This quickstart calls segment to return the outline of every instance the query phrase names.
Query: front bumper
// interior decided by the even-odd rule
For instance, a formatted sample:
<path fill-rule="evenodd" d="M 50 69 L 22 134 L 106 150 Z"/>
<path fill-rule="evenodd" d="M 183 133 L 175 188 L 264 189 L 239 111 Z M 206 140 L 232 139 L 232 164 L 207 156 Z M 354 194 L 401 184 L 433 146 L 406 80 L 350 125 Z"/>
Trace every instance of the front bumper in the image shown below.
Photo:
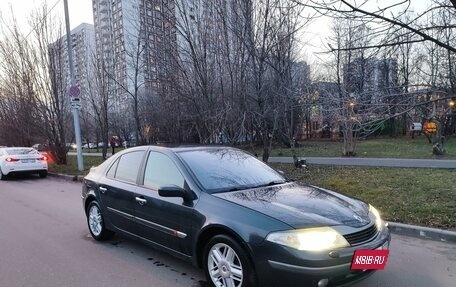
<path fill-rule="evenodd" d="M 388 228 L 384 227 L 372 240 L 367 243 L 353 247 L 349 247 L 331 251 L 319 252 L 309 252 L 301 251 L 267 242 L 253 251 L 258 254 L 256 267 L 261 286 L 317 286 L 318 282 L 323 279 L 328 279 L 328 286 L 344 286 L 363 279 L 372 274 L 375 270 L 351 270 L 350 268 L 355 250 L 365 250 L 381 248 L 389 248 L 389 245 L 391 237 Z"/>

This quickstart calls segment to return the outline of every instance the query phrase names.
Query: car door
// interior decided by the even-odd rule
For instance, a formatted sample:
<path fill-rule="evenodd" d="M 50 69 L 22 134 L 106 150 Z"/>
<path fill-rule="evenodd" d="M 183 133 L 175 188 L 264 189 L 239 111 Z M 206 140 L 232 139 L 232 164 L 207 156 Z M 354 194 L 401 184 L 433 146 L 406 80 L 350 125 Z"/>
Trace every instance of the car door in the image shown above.
<path fill-rule="evenodd" d="M 181 254 L 190 255 L 193 236 L 192 230 L 195 214 L 192 205 L 193 202 L 184 202 L 183 198 L 177 197 L 162 197 L 157 193 L 160 186 L 175 186 L 189 190 L 181 171 L 173 160 L 166 154 L 154 151 L 151 151 L 148 155 L 144 170 L 144 174 L 143 185 L 139 185 L 136 194 L 135 214 L 136 214 L 138 232 L 140 236 L 163 247 L 169 248 Z"/>
<path fill-rule="evenodd" d="M 137 181 L 138 175 L 145 151 L 141 150 L 139 151 L 134 151 L 122 154 L 111 166 L 104 178 L 99 182 L 100 197 L 107 213 L 106 219 L 108 220 L 117 228 L 130 233 L 135 233 L 134 209 L 135 199 L 135 192 L 137 185 Z"/>

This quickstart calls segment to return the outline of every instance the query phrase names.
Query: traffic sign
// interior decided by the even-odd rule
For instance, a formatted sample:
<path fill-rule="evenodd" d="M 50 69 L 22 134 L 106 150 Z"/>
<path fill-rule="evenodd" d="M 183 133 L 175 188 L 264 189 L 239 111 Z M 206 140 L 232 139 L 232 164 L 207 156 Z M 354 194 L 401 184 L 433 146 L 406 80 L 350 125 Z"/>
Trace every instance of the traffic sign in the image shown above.
<path fill-rule="evenodd" d="M 69 90 L 69 95 L 72 97 L 78 97 L 80 95 L 80 91 L 79 87 L 75 86 L 71 86 Z"/>

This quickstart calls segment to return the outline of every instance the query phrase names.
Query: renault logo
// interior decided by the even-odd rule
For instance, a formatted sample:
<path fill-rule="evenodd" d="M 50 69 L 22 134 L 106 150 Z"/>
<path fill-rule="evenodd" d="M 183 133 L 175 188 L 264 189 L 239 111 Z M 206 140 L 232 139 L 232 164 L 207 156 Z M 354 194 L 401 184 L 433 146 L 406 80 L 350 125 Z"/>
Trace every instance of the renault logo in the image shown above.
<path fill-rule="evenodd" d="M 354 214 L 353 217 L 360 222 L 363 222 L 363 219 L 359 216 L 356 214 Z"/>

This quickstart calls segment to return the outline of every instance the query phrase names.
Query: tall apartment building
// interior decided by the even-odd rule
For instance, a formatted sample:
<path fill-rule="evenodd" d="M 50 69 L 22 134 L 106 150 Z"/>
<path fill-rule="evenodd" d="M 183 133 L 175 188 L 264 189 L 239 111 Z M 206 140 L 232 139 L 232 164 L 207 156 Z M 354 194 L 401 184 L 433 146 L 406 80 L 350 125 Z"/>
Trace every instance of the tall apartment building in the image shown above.
<path fill-rule="evenodd" d="M 89 93 L 89 86 L 87 81 L 93 73 L 93 63 L 95 52 L 95 38 L 94 25 L 83 23 L 70 31 L 71 37 L 71 42 L 73 53 L 73 61 L 76 85 L 80 88 L 82 98 L 87 97 Z M 50 55 L 52 58 L 53 68 L 56 73 L 55 83 L 59 92 L 67 95 L 71 82 L 69 64 L 67 38 L 65 35 L 50 45 L 49 50 Z"/>
<path fill-rule="evenodd" d="M 174 0 L 93 0 L 93 9 L 97 58 L 114 79 L 116 105 L 117 111 L 122 113 L 128 110 L 130 99 L 129 93 L 133 92 L 139 87 L 139 92 L 151 96 L 162 88 L 163 81 L 169 73 L 168 64 L 171 50 L 176 40 L 176 31 L 174 25 Z"/>
<path fill-rule="evenodd" d="M 243 24 L 248 20 L 242 20 L 244 1 L 218 0 L 93 0 L 93 9 L 97 56 L 97 60 L 111 76 L 110 84 L 112 111 L 116 127 L 112 127 L 128 138 L 128 133 L 142 141 L 147 137 L 146 133 L 151 127 L 158 129 L 150 134 L 166 137 L 166 131 L 168 127 L 158 126 L 157 119 L 161 120 L 159 112 L 169 115 L 178 110 L 182 114 L 186 114 L 186 106 L 181 99 L 182 95 L 189 95 L 198 89 L 202 64 L 211 65 L 221 58 L 219 54 L 224 53 L 232 58 L 239 54 L 241 43 L 234 33 L 244 32 Z M 228 81 L 229 65 L 222 65 L 221 69 L 215 69 L 210 73 L 220 73 L 219 77 Z M 222 10 L 229 16 L 221 20 L 219 14 Z M 137 113 L 133 122 L 132 111 Z M 236 40 L 239 44 L 226 44 Z M 167 122 L 175 119 L 171 115 Z"/>
<path fill-rule="evenodd" d="M 391 96 L 397 94 L 398 84 L 398 65 L 396 59 L 389 58 L 385 59 L 369 58 L 357 58 L 349 63 L 344 65 L 343 70 L 343 80 L 345 89 L 348 93 L 360 98 L 365 102 L 377 103 L 382 101 L 386 96 Z"/>

